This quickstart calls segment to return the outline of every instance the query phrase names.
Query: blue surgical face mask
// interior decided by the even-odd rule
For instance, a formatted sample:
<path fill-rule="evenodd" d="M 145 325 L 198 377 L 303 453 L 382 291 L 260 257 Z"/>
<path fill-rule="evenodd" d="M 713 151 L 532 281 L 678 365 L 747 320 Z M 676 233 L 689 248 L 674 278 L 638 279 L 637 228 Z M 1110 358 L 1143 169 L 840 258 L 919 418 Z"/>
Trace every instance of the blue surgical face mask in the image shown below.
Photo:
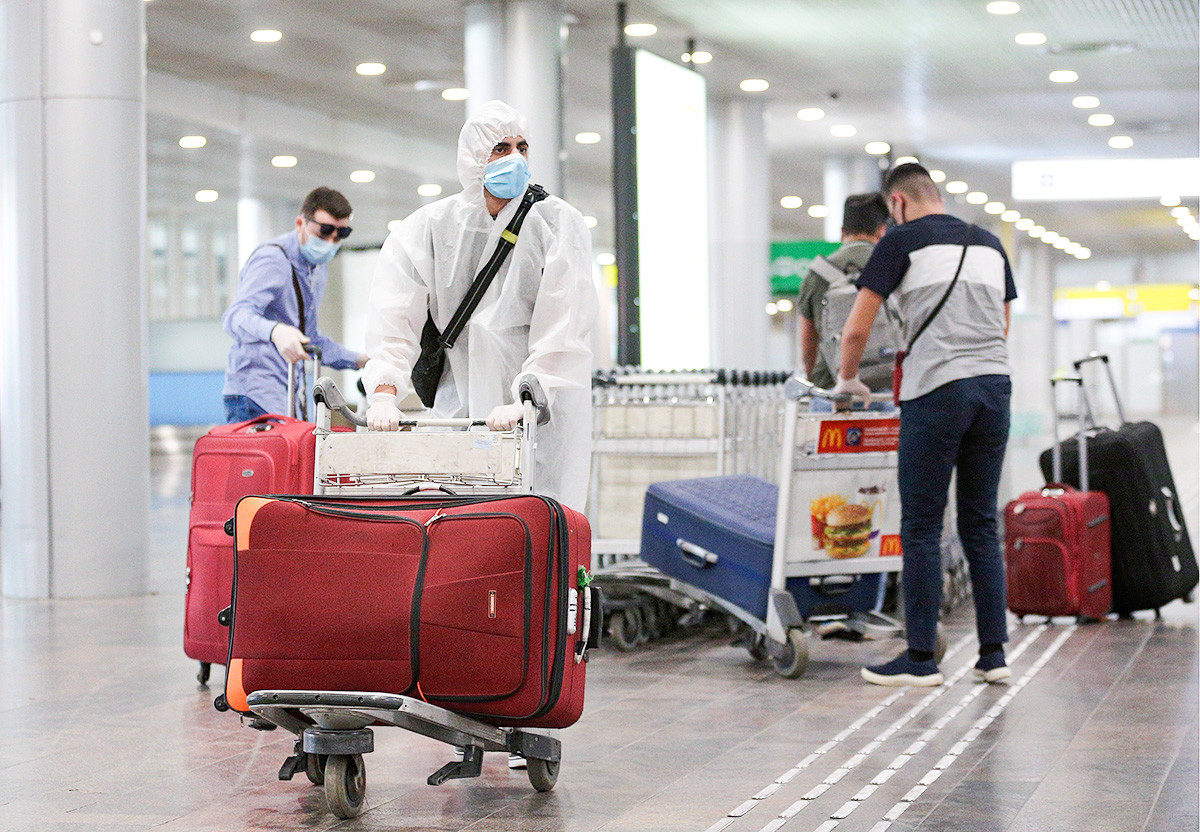
<path fill-rule="evenodd" d="M 307 240 L 301 247 L 301 252 L 307 261 L 316 266 L 324 264 L 331 260 L 340 247 L 340 243 L 334 243 L 321 238 L 315 235 L 310 235 Z"/>
<path fill-rule="evenodd" d="M 488 163 L 484 170 L 484 186 L 493 196 L 503 199 L 511 199 L 519 197 L 523 194 L 530 179 L 530 173 L 525 158 L 519 153 L 513 153 Z"/>

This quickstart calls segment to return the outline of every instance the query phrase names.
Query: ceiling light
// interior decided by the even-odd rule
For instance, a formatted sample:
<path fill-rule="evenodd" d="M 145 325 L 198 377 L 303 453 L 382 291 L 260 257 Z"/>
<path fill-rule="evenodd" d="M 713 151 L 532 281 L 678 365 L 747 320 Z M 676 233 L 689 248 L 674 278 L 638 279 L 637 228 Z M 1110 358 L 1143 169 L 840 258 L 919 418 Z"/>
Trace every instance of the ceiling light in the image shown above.
<path fill-rule="evenodd" d="M 1195 241 L 1200 241 L 1200 228 L 1198 228 L 1187 232 L 1189 237 Z"/>
<path fill-rule="evenodd" d="M 441 96 L 444 100 L 453 101 L 459 101 L 466 100 L 469 96 L 469 90 L 462 88 L 447 88 L 442 91 Z"/>
<path fill-rule="evenodd" d="M 902 164 L 919 164 L 919 160 L 915 157 L 911 156 L 904 156 L 894 159 L 893 166 L 898 166 Z"/>
<path fill-rule="evenodd" d="M 298 162 L 297 157 L 289 155 L 277 155 L 272 158 L 271 161 L 272 166 L 279 168 L 290 168 L 296 166 Z"/>
<path fill-rule="evenodd" d="M 1110 137 L 1107 144 L 1114 149 L 1127 149 L 1132 147 L 1134 142 L 1131 137 L 1118 135 Z"/>
<path fill-rule="evenodd" d="M 887 142 L 879 141 L 875 141 L 871 142 L 868 142 L 864 147 L 865 152 L 872 155 L 884 155 L 891 151 L 891 147 Z"/>
<path fill-rule="evenodd" d="M 972 191 L 966 195 L 966 201 L 971 204 L 981 205 L 987 202 L 988 200 L 986 193 L 979 191 Z"/>
<path fill-rule="evenodd" d="M 216 202 L 219 196 L 217 191 L 208 189 L 204 189 L 196 192 L 194 197 L 197 202 L 206 203 Z"/>
<path fill-rule="evenodd" d="M 948 193 L 957 194 L 964 193 L 970 189 L 964 181 L 957 181 L 946 182 L 945 189 Z"/>
<path fill-rule="evenodd" d="M 180 138 L 178 143 L 181 148 L 190 149 L 196 149 L 206 146 L 206 137 L 197 135 L 188 135 Z"/>
<path fill-rule="evenodd" d="M 1056 249 L 1063 250 L 1069 245 L 1071 241 L 1067 238 L 1063 237 L 1059 237 L 1052 244 Z"/>
<path fill-rule="evenodd" d="M 1015 223 L 1015 227 L 1019 230 L 1026 231 L 1034 227 L 1034 221 L 1028 218 L 1021 218 Z"/>
<path fill-rule="evenodd" d="M 931 180 L 936 183 L 940 183 L 946 180 L 946 176 L 945 172 L 938 170 L 930 170 L 929 172 Z"/>
<path fill-rule="evenodd" d="M 1075 96 L 1072 101 L 1073 107 L 1081 109 L 1092 109 L 1098 107 L 1100 103 L 1098 97 L 1087 95 Z"/>
<path fill-rule="evenodd" d="M 1185 228 L 1193 223 L 1189 216 L 1184 215 L 1176 218 L 1177 224 Z"/>
<path fill-rule="evenodd" d="M 1179 196 L 1169 195 L 1165 195 L 1160 198 L 1160 204 L 1166 207 L 1179 206 L 1181 203 L 1181 199 Z"/>
<path fill-rule="evenodd" d="M 763 79 L 745 79 L 740 84 L 741 91 L 750 92 L 761 92 L 766 91 L 769 87 L 769 83 Z"/>
<path fill-rule="evenodd" d="M 598 221 L 596 217 L 588 215 L 585 215 L 583 218 L 585 226 L 590 229 L 594 228 L 598 225 Z"/>
<path fill-rule="evenodd" d="M 404 220 L 396 219 L 388 222 L 387 225 L 389 232 L 393 232 L 399 229 Z"/>
<path fill-rule="evenodd" d="M 614 265 L 616 261 L 615 254 L 605 252 L 596 255 L 596 262 L 602 266 L 607 266 Z"/>
<path fill-rule="evenodd" d="M 825 115 L 824 110 L 817 107 L 801 108 L 797 113 L 797 118 L 806 121 L 814 121 L 822 119 Z"/>
<path fill-rule="evenodd" d="M 376 62 L 367 62 L 357 65 L 356 71 L 359 75 L 368 76 L 376 76 L 381 75 L 387 70 L 384 64 Z"/>
<path fill-rule="evenodd" d="M 1187 206 L 1179 206 L 1174 208 L 1169 212 L 1171 216 L 1176 218 L 1188 216 L 1190 215 L 1190 210 Z"/>
<path fill-rule="evenodd" d="M 434 183 L 423 183 L 418 186 L 417 191 L 418 195 L 424 197 L 435 197 L 440 195 L 443 190 L 440 184 Z"/>
<path fill-rule="evenodd" d="M 996 15 L 1009 15 L 1019 13 L 1021 8 L 1019 4 L 1010 0 L 993 0 L 993 2 L 989 2 L 986 7 L 986 12 Z"/>
<path fill-rule="evenodd" d="M 657 27 L 653 24 L 647 23 L 632 23 L 625 26 L 624 32 L 627 36 L 634 37 L 645 37 L 654 35 L 657 31 Z"/>
<path fill-rule="evenodd" d="M 1114 117 L 1110 114 L 1096 113 L 1089 116 L 1087 121 L 1090 125 L 1098 127 L 1105 127 L 1113 125 L 1115 121 Z"/>
<path fill-rule="evenodd" d="M 695 64 L 705 64 L 711 62 L 713 57 L 710 52 L 702 51 L 691 52 L 689 57 L 691 62 Z"/>
<path fill-rule="evenodd" d="M 1021 219 L 1020 213 L 1013 209 L 1004 210 L 1000 215 L 1000 219 L 1005 222 L 1014 223 Z"/>
<path fill-rule="evenodd" d="M 857 129 L 854 126 L 846 124 L 841 124 L 837 125 L 834 125 L 829 129 L 832 136 L 845 138 L 852 137 L 857 133 Z"/>
<path fill-rule="evenodd" d="M 1063 247 L 1064 252 L 1070 255 L 1076 255 L 1083 247 L 1082 245 L 1076 242 L 1071 242 Z"/>
<path fill-rule="evenodd" d="M 369 183 L 375 180 L 375 172 L 368 170 L 357 170 L 350 173 L 350 181 L 357 183 Z"/>
<path fill-rule="evenodd" d="M 1073 83 L 1077 81 L 1079 77 L 1075 71 L 1069 70 L 1056 70 L 1049 73 L 1049 80 L 1056 83 Z"/>
<path fill-rule="evenodd" d="M 795 209 L 800 208 L 803 204 L 803 200 L 798 196 L 792 195 L 788 195 L 780 198 L 780 205 L 786 209 Z"/>
<path fill-rule="evenodd" d="M 1045 34 L 1038 32 L 1028 32 L 1024 33 L 1020 33 L 1015 36 L 1015 42 L 1019 45 L 1029 45 L 1033 46 L 1045 44 L 1047 42 L 1047 38 Z"/>
<path fill-rule="evenodd" d="M 1046 233 L 1046 229 L 1038 224 L 1027 230 L 1028 236 L 1035 238 L 1040 238 Z"/>
<path fill-rule="evenodd" d="M 773 302 L 766 303 L 765 311 L 769 316 L 773 316 L 777 314 L 779 310 L 778 309 L 777 304 Z"/>
<path fill-rule="evenodd" d="M 987 214 L 1000 215 L 1004 213 L 1006 207 L 1002 202 L 992 201 L 984 204 L 984 209 Z"/>
<path fill-rule="evenodd" d="M 1089 259 L 1092 253 L 1090 249 L 1084 246 L 1079 252 L 1075 254 L 1077 258 L 1082 260 Z"/>
<path fill-rule="evenodd" d="M 1051 231 L 1044 231 L 1041 237 L 1042 242 L 1049 244 L 1053 244 L 1060 236 L 1057 232 Z"/>
<path fill-rule="evenodd" d="M 827 206 L 818 204 L 809 207 L 808 212 L 809 215 L 814 218 L 823 218 L 829 215 L 829 210 Z"/>
<path fill-rule="evenodd" d="M 271 43 L 279 41 L 283 34 L 277 30 L 267 30 L 259 30 L 253 31 L 250 35 L 250 39 L 255 42 L 262 43 Z"/>
<path fill-rule="evenodd" d="M 601 137 L 599 133 L 595 132 L 580 132 L 575 135 L 575 141 L 580 144 L 594 144 L 601 141 Z"/>
<path fill-rule="evenodd" d="M 794 307 L 793 303 L 790 299 L 784 298 L 775 302 L 778 310 L 785 313 L 791 311 Z"/>

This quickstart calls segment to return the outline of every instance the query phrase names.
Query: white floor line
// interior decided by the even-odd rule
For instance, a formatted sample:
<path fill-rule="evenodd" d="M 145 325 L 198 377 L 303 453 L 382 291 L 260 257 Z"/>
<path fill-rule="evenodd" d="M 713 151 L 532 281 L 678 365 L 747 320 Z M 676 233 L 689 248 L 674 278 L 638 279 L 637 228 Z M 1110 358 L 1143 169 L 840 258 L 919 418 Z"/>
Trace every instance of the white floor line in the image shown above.
<path fill-rule="evenodd" d="M 859 718 L 746 801 L 740 804 L 704 832 L 721 832 L 739 818 L 744 816 L 757 806 L 761 800 L 768 796 L 834 749 L 868 723 L 906 695 L 908 688 L 901 688 L 862 714 Z M 839 779 L 845 775 L 845 771 L 855 767 L 882 741 L 877 738 L 858 752 L 829 776 Z M 974 640 L 972 635 L 966 635 L 948 647 L 942 661 L 950 659 Z M 939 688 L 937 693 L 930 694 L 900 721 L 901 726 L 945 690 Z M 956 682 L 971 669 L 971 665 L 964 665 L 950 678 Z M 759 832 L 772 832 L 780 827 L 773 821 Z M 807 796 L 793 806 L 797 812 L 805 801 L 816 798 Z M 827 777 L 825 784 L 817 787 L 822 792 L 831 785 Z M 793 815 L 788 815 L 786 810 L 776 820 L 786 820 Z"/>
<path fill-rule="evenodd" d="M 940 776 L 942 772 L 953 764 L 973 740 L 1005 709 L 1012 699 L 1045 665 L 1073 633 L 1078 629 L 1078 625 L 1072 624 L 1056 638 L 1034 663 L 984 717 L 978 719 L 945 756 L 908 792 L 884 814 L 884 819 L 874 826 L 869 832 L 885 832 L 898 817 Z M 1042 630 L 1046 629 L 1046 625 L 1041 625 L 1014 650 L 1010 659 L 1019 656 Z M 986 687 L 980 684 L 968 697 L 973 698 Z M 845 817 L 840 809 L 832 817 Z M 834 827 L 821 826 L 821 832 Z"/>

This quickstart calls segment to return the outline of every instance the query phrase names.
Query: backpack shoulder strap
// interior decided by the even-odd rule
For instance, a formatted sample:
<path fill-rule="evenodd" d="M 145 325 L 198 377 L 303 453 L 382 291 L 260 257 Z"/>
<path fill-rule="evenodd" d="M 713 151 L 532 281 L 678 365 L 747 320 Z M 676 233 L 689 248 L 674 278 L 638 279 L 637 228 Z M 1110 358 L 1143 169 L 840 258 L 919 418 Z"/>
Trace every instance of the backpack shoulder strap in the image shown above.
<path fill-rule="evenodd" d="M 809 267 L 810 271 L 825 279 L 832 286 L 854 279 L 850 273 L 841 269 L 835 265 L 829 260 L 823 256 L 818 256 L 812 260 Z"/>

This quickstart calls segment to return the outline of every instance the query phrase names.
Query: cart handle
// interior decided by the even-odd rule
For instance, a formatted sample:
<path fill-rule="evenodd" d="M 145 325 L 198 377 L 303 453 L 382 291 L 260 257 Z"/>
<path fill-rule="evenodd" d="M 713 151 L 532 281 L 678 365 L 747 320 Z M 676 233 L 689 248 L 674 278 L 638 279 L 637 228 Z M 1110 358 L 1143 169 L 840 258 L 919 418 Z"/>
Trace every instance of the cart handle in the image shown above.
<path fill-rule="evenodd" d="M 789 400 L 798 401 L 804 399 L 815 398 L 826 399 L 834 402 L 837 409 L 849 409 L 856 397 L 848 393 L 837 393 L 817 386 L 810 381 L 798 375 L 793 375 L 787 379 L 784 388 L 785 397 Z M 871 401 L 886 401 L 891 402 L 893 397 L 891 392 L 871 393 Z"/>

